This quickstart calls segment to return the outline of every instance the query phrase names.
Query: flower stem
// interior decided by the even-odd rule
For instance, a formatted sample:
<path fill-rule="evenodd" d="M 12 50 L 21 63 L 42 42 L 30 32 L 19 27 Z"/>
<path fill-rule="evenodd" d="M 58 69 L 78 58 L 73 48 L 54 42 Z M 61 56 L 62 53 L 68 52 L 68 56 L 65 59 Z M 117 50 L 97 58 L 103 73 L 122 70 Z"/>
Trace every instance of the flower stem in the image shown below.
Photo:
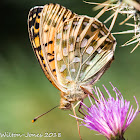
<path fill-rule="evenodd" d="M 108 140 L 125 140 L 125 139 L 122 134 L 120 137 L 120 135 L 116 135 L 118 136 L 112 137 Z"/>

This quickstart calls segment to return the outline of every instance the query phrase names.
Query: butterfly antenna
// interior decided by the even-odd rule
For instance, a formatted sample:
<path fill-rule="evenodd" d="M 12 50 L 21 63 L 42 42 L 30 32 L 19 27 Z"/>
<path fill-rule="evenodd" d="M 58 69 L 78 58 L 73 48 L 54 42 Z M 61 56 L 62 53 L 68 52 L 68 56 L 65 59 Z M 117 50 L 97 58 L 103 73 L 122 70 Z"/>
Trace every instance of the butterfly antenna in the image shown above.
<path fill-rule="evenodd" d="M 38 119 L 51 111 L 59 106 L 60 105 L 58 105 L 54 107 L 48 111 L 36 117 L 32 120 L 32 124 L 33 123 Z"/>

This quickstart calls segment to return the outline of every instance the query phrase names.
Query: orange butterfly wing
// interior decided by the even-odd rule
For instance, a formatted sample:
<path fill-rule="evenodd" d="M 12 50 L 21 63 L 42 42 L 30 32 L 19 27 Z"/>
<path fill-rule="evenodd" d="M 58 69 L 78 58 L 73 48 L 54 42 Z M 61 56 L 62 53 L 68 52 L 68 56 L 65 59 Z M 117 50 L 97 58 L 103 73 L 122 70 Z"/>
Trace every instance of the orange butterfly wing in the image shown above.
<path fill-rule="evenodd" d="M 43 71 L 48 79 L 56 88 L 60 90 L 58 87 L 59 87 L 59 84 L 57 80 L 55 65 L 54 48 L 54 43 L 55 33 L 58 27 L 62 25 L 65 20 L 68 19 L 72 18 L 75 14 L 74 14 L 69 10 L 64 7 L 59 5 L 60 4 L 46 4 L 48 5 L 35 7 L 30 10 L 28 18 L 28 28 L 30 40 L 34 51 L 39 62 Z"/>
<path fill-rule="evenodd" d="M 35 53 L 37 58 L 44 73 L 50 82 L 58 89 L 59 89 L 55 84 L 52 79 L 48 72 L 44 59 L 44 58 L 41 48 L 39 33 L 40 29 L 39 25 L 40 23 L 40 18 L 41 12 L 43 8 L 43 6 L 39 6 L 41 7 L 35 7 L 30 10 L 28 18 L 28 26 L 29 36 L 34 52 Z"/>

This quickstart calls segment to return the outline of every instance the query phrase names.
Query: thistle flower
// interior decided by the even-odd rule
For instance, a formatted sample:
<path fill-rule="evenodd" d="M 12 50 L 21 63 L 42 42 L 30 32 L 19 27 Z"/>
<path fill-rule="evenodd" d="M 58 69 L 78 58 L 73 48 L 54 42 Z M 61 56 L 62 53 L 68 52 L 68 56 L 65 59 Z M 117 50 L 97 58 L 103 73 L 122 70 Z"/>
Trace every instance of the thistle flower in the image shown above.
<path fill-rule="evenodd" d="M 135 112 L 134 113 L 134 109 L 132 105 L 130 105 L 130 101 L 125 100 L 119 90 L 110 83 L 111 84 L 116 95 L 116 98 L 112 97 L 111 95 L 104 85 L 103 86 L 107 93 L 109 97 L 110 98 L 106 99 L 100 89 L 95 87 L 94 91 L 97 96 L 99 101 L 95 101 L 95 104 L 92 103 L 90 96 L 89 99 L 91 103 L 91 107 L 87 107 L 82 101 L 80 110 L 83 115 L 84 113 L 84 118 L 82 118 L 76 117 L 83 122 L 82 125 L 85 126 L 90 129 L 98 132 L 105 136 L 108 140 L 125 140 L 123 136 L 126 130 L 138 114 L 139 112 L 139 105 L 134 95 L 135 102 L 136 100 L 137 108 Z"/>

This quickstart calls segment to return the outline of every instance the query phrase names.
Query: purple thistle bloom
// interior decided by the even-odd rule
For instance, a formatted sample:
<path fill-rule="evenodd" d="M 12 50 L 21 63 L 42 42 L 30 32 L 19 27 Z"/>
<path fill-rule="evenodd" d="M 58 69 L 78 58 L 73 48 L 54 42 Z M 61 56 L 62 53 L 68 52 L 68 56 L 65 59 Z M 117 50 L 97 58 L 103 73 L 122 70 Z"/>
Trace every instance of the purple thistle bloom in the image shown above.
<path fill-rule="evenodd" d="M 96 100 L 94 105 L 89 96 L 89 99 L 91 103 L 91 107 L 87 107 L 83 102 L 79 103 L 81 104 L 81 111 L 83 115 L 84 113 L 84 118 L 77 118 L 83 121 L 82 125 L 83 125 L 90 129 L 98 132 L 105 136 L 106 136 L 107 139 L 112 140 L 124 140 L 123 134 L 134 119 L 138 114 L 139 112 L 139 105 L 134 95 L 135 102 L 136 100 L 137 108 L 135 112 L 134 113 L 134 109 L 132 105 L 130 105 L 130 101 L 125 100 L 119 90 L 110 83 L 113 88 L 113 92 L 114 91 L 116 95 L 116 99 L 113 97 L 111 95 L 104 85 L 103 86 L 107 93 L 109 97 L 110 98 L 106 99 L 100 89 L 95 87 L 93 90 L 97 96 L 99 101 L 98 103 Z"/>

